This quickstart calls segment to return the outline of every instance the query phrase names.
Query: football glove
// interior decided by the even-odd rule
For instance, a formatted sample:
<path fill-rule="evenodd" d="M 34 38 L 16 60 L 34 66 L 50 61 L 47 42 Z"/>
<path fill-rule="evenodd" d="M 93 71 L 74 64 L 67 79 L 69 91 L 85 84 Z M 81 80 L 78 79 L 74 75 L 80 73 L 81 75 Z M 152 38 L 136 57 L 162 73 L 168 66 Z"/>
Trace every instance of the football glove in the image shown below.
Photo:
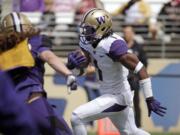
<path fill-rule="evenodd" d="M 75 51 L 68 54 L 68 61 L 67 65 L 68 69 L 80 68 L 80 65 L 84 62 L 86 61 L 86 57 L 81 55 L 80 55 L 78 51 Z"/>
<path fill-rule="evenodd" d="M 71 90 L 77 90 L 77 86 L 76 77 L 74 75 L 70 74 L 69 76 L 68 74 L 67 80 L 67 84 L 68 94 L 72 93 L 71 92 Z"/>
<path fill-rule="evenodd" d="M 155 99 L 153 98 L 155 97 L 148 97 L 150 98 L 146 98 L 146 101 L 148 109 L 148 116 L 150 117 L 152 111 L 158 115 L 160 116 L 164 116 L 164 114 L 165 114 L 167 109 L 165 107 L 161 106 L 161 103 Z"/>

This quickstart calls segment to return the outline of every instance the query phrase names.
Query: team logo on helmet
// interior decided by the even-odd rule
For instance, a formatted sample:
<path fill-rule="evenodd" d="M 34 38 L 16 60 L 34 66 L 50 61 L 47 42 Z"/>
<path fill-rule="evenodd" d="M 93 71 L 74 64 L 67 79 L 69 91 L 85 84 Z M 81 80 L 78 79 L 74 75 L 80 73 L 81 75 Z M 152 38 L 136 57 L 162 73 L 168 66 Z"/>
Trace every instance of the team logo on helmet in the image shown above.
<path fill-rule="evenodd" d="M 105 16 L 101 16 L 101 17 L 96 18 L 97 22 L 101 25 L 101 24 L 105 23 Z"/>

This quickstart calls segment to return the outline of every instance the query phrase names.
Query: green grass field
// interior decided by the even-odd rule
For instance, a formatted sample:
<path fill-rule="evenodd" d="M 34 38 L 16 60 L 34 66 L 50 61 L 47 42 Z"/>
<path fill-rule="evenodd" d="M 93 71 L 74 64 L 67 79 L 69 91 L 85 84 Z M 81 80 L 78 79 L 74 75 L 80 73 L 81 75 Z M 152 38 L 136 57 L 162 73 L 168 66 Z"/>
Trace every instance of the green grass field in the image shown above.
<path fill-rule="evenodd" d="M 180 135 L 180 133 L 151 133 L 151 135 Z M 95 133 L 90 133 L 87 135 L 98 135 Z"/>

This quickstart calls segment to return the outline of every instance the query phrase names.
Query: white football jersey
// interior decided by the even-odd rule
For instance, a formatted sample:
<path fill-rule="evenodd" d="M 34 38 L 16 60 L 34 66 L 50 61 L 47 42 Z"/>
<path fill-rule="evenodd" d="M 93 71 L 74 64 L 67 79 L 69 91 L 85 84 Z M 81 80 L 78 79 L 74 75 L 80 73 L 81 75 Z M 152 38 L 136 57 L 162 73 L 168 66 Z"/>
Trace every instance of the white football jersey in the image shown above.
<path fill-rule="evenodd" d="M 94 47 L 90 44 L 82 44 L 84 43 L 80 42 L 80 47 L 87 51 L 89 53 L 96 68 L 96 72 L 98 77 L 99 77 L 100 89 L 101 93 L 104 94 L 108 93 L 111 94 L 119 94 L 123 92 L 126 92 L 130 90 L 130 87 L 127 79 L 128 73 L 128 69 L 123 66 L 120 62 L 115 61 L 115 58 L 122 54 L 127 53 L 128 47 L 127 49 L 127 45 L 123 38 L 116 34 L 114 34 L 104 39 L 99 42 L 96 48 L 92 48 Z"/>

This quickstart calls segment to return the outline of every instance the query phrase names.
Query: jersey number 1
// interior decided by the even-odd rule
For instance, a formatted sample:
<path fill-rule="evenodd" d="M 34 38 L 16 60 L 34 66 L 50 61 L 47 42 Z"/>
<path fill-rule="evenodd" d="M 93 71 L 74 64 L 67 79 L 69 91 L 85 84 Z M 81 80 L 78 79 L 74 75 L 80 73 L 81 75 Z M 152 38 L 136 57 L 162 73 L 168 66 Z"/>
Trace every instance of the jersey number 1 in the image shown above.
<path fill-rule="evenodd" d="M 101 81 L 103 81 L 103 78 L 101 69 L 99 68 L 96 60 L 94 60 L 94 64 L 97 69 L 98 69 L 98 74 L 100 82 Z"/>

